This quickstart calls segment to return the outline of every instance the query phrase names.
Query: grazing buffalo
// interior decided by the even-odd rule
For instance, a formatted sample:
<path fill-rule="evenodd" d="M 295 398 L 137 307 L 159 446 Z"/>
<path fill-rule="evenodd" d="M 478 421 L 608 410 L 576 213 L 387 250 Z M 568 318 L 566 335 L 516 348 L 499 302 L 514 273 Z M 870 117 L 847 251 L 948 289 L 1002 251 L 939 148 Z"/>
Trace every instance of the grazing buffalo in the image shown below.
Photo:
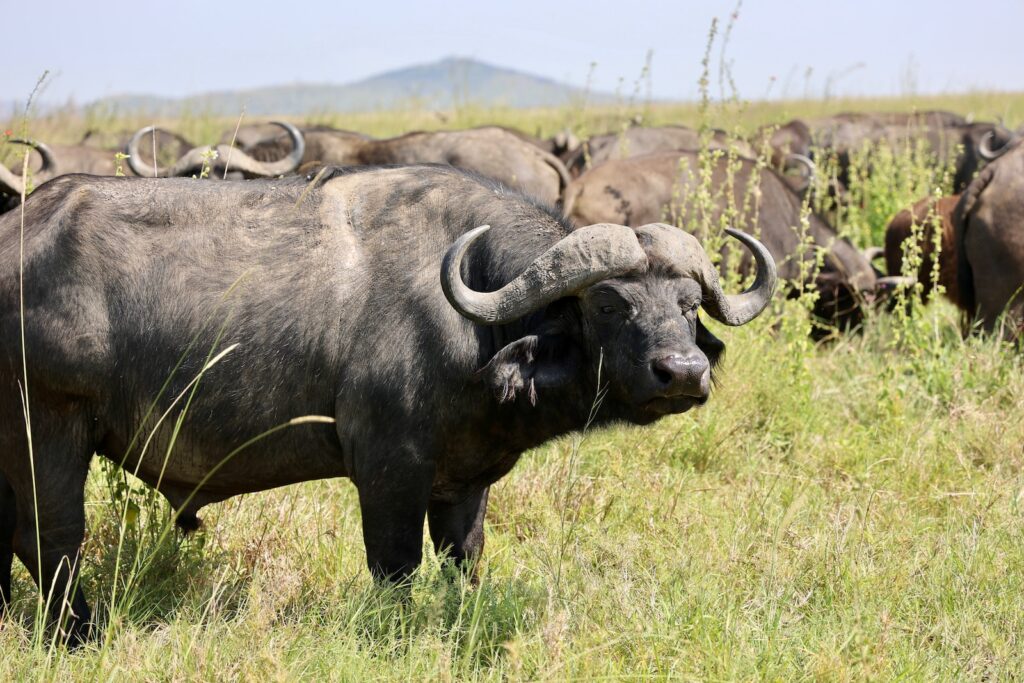
<path fill-rule="evenodd" d="M 563 130 L 549 138 L 541 138 L 524 132 L 518 129 L 505 126 L 481 126 L 473 130 L 485 130 L 494 128 L 506 131 L 514 136 L 562 159 L 581 145 L 580 141 L 570 129 Z"/>
<path fill-rule="evenodd" d="M 810 188 L 814 179 L 816 167 L 812 159 L 812 141 L 810 131 L 806 123 L 800 120 L 794 120 L 784 124 L 764 126 L 755 133 L 753 140 L 759 151 L 765 151 L 774 169 L 779 172 L 794 190 L 802 194 Z"/>
<path fill-rule="evenodd" d="M 272 162 L 288 156 L 294 149 L 290 136 L 275 125 L 268 124 L 252 124 L 239 128 L 236 135 L 235 130 L 227 131 L 221 138 L 221 144 L 229 144 L 234 140 L 235 145 L 259 161 Z M 326 165 L 325 159 L 345 158 L 354 153 L 355 146 L 373 138 L 364 134 L 346 130 L 342 130 L 327 126 L 308 126 L 300 129 L 306 144 L 302 164 L 317 162 Z"/>
<path fill-rule="evenodd" d="M 415 132 L 389 139 L 372 139 L 357 133 L 338 131 L 325 132 L 311 140 L 303 159 L 305 163 L 317 162 L 322 165 L 371 165 L 439 163 L 464 169 L 499 181 L 553 207 L 558 202 L 570 179 L 564 165 L 557 157 L 499 127 L 451 131 Z M 277 158 L 284 149 L 279 139 L 246 151 L 256 158 L 265 160 Z"/>
<path fill-rule="evenodd" d="M 957 269 L 952 218 L 959 194 L 939 198 L 927 197 L 920 200 L 911 207 L 898 213 L 886 228 L 884 250 L 886 269 L 891 277 L 910 277 L 921 284 L 921 299 L 926 302 L 930 298 L 935 280 L 936 241 L 939 247 L 937 281 L 944 288 L 946 296 L 957 306 L 962 306 L 957 285 Z M 909 275 L 904 272 L 904 259 L 911 250 L 920 260 L 916 273 Z M 941 230 L 937 241 L 935 230 L 937 226 Z M 910 241 L 916 237 L 915 243 Z"/>
<path fill-rule="evenodd" d="M 169 166 L 195 146 L 180 134 L 162 129 L 156 128 L 143 142 L 140 150 L 142 159 L 148 164 L 153 164 L 155 159 L 160 166 Z M 112 160 L 118 152 L 124 152 L 136 131 L 132 129 L 106 133 L 92 129 L 85 132 L 78 146 L 103 149 Z M 125 175 L 134 175 L 127 164 L 121 163 L 122 169 Z M 100 175 L 113 175 L 113 173 L 94 173 Z M 275 126 L 275 132 L 280 131 Z"/>
<path fill-rule="evenodd" d="M 804 213 L 801 199 L 779 174 L 769 169 L 758 170 L 756 162 L 742 158 L 732 161 L 723 158 L 715 161 L 711 183 L 711 223 L 720 223 L 724 211 L 736 210 L 739 223 L 749 222 L 777 261 L 780 277 L 793 285 L 792 292 L 797 292 L 800 285 L 814 283 L 820 295 L 814 311 L 816 317 L 846 329 L 856 324 L 862 319 L 862 302 L 873 295 L 877 276 L 865 256 L 844 239 L 822 218 L 815 214 L 807 215 L 806 237 L 800 235 Z M 701 164 L 698 152 L 673 152 L 605 162 L 574 180 L 565 194 L 565 214 L 579 225 L 610 222 L 634 226 L 656 221 L 667 220 L 685 225 L 697 225 L 694 212 L 699 211 L 693 199 L 701 182 Z M 824 250 L 825 260 L 820 270 L 813 267 L 819 249 Z M 741 270 L 749 270 L 749 258 L 741 262 Z M 750 186 L 753 177 L 759 178 L 756 188 Z M 816 328 L 816 335 L 826 332 Z"/>
<path fill-rule="evenodd" d="M 89 130 L 78 145 L 50 145 L 35 141 L 12 139 L 6 142 L 30 146 L 28 170 L 34 187 L 61 175 L 80 173 L 95 175 L 134 175 L 131 166 L 118 159 L 118 150 L 101 148 L 90 144 L 98 135 Z M 182 136 L 154 128 L 156 159 L 164 159 L 169 153 L 176 159 L 191 146 Z M 8 199 L 20 195 L 21 176 L 23 168 L 19 155 L 19 161 L 8 168 L 0 168 L 0 195 L 6 195 Z M 153 146 L 144 144 L 139 152 L 140 158 L 147 164 L 153 164 Z M 131 137 L 126 137 L 118 149 L 124 150 Z M 8 201 L 8 208 L 18 203 Z M 18 179 L 13 184 L 11 177 Z"/>
<path fill-rule="evenodd" d="M 261 161 L 242 150 L 223 144 L 214 147 L 193 147 L 168 168 L 159 168 L 148 161 L 143 151 L 161 129 L 151 126 L 139 130 L 132 137 L 127 146 L 128 163 L 135 175 L 151 178 L 160 177 L 187 177 L 206 173 L 209 178 L 222 179 L 228 177 L 241 178 L 273 177 L 293 173 L 301 163 L 305 150 L 305 141 L 301 132 L 292 123 L 272 122 L 284 130 L 290 141 L 290 152 L 282 158 L 274 161 Z"/>
<path fill-rule="evenodd" d="M 1024 326 L 1024 143 L 1016 141 L 1012 148 L 987 165 L 961 195 L 953 216 L 954 239 L 957 279 L 957 294 L 961 308 L 972 318 L 977 318 L 987 333 L 1001 329 L 1004 338 L 1019 340 Z M 1006 318 L 1001 327 L 999 321 L 1005 312 Z"/>
<path fill-rule="evenodd" d="M 683 126 L 663 126 L 659 127 L 632 127 L 620 132 L 591 137 L 566 158 L 566 166 L 573 177 L 577 177 L 588 169 L 595 167 L 607 161 L 672 151 L 690 151 L 699 149 L 703 146 L 700 131 Z M 739 155 L 753 158 L 757 155 L 747 142 L 733 138 L 721 130 L 714 130 L 707 145 L 710 149 L 733 150 Z"/>
<path fill-rule="evenodd" d="M 838 192 L 849 186 L 851 165 L 857 155 L 873 146 L 882 144 L 904 150 L 914 149 L 919 142 L 939 165 L 952 167 L 954 174 L 954 189 L 959 192 L 963 190 L 981 167 L 1012 139 L 1013 133 L 995 123 L 970 122 L 960 115 L 942 111 L 916 113 L 885 112 L 865 113 L 846 113 L 807 121 L 797 120 L 789 122 L 770 134 L 770 145 L 775 156 L 785 150 L 815 158 L 833 156 L 837 163 Z"/>
<path fill-rule="evenodd" d="M 663 224 L 632 228 L 604 223 L 574 230 L 549 210 L 493 181 L 443 166 L 328 169 L 314 177 L 215 183 L 192 180 L 66 176 L 40 187 L 27 201 L 24 243 L 24 338 L 35 468 L 27 457 L 19 303 L 19 221 L 0 216 L 0 414 L 0 595 L 8 601 L 12 551 L 44 589 L 69 596 L 71 638 L 89 632 L 89 608 L 74 580 L 84 529 L 84 486 L 93 452 L 111 458 L 163 493 L 187 523 L 201 507 L 235 495 L 317 478 L 349 476 L 358 489 L 368 566 L 376 578 L 403 581 L 419 565 L 424 517 L 436 550 L 467 564 L 482 551 L 488 487 L 510 470 L 524 451 L 587 424 L 601 395 L 595 421 L 646 424 L 705 403 L 712 387 L 711 373 L 725 346 L 701 324 L 699 309 L 726 325 L 743 325 L 768 305 L 777 279 L 772 256 L 756 239 L 731 231 L 753 254 L 757 275 L 747 292 L 724 294 L 712 263 L 692 235 Z M 194 385 L 197 389 L 181 422 L 161 420 Z"/>
<path fill-rule="evenodd" d="M 118 159 L 117 152 L 86 145 L 85 141 L 95 136 L 87 132 L 82 144 L 73 146 L 49 145 L 39 142 L 15 138 L 6 141 L 10 143 L 24 145 L 29 148 L 28 170 L 31 181 L 29 188 L 36 186 L 58 176 L 74 173 L 81 173 L 93 175 L 135 175 L 131 166 Z M 0 214 L 21 203 L 23 163 L 12 163 L 10 169 L 0 166 Z M 185 146 L 191 147 L 182 137 L 155 128 L 155 141 L 158 159 Z M 152 164 L 153 157 L 151 145 L 143 145 L 139 156 L 144 162 Z"/>

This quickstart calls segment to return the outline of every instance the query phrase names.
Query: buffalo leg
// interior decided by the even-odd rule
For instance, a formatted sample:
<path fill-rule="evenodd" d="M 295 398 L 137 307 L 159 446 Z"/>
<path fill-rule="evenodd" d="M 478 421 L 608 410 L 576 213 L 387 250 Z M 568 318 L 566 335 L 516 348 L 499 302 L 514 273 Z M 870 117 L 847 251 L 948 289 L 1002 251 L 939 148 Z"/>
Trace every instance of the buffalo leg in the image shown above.
<path fill-rule="evenodd" d="M 12 599 L 11 586 L 11 577 L 14 552 L 14 540 L 17 516 L 16 512 L 17 508 L 14 491 L 5 477 L 0 472 L 0 618 L 6 613 Z"/>
<path fill-rule="evenodd" d="M 31 477 L 17 477 L 15 488 L 17 507 L 17 523 L 14 538 L 14 550 L 37 584 L 50 610 L 51 615 L 69 645 L 78 645 L 92 635 L 91 615 L 82 590 L 78 585 L 80 550 L 85 531 L 84 490 L 90 459 L 80 453 L 56 452 L 42 442 L 35 447 L 35 473 L 37 485 L 33 487 Z"/>
<path fill-rule="evenodd" d="M 472 580 L 476 581 L 476 562 L 482 554 L 484 543 L 484 522 L 489 492 L 489 488 L 484 488 L 459 503 L 451 504 L 438 501 L 430 501 L 427 511 L 428 524 L 435 551 L 439 554 L 446 553 L 449 560 L 465 571 L 470 572 Z"/>
<path fill-rule="evenodd" d="M 433 472 L 411 473 L 396 478 L 400 481 L 374 482 L 357 486 L 359 495 L 364 541 L 369 569 L 375 579 L 391 583 L 404 584 L 419 565 L 422 559 L 423 523 L 427 508 Z"/>

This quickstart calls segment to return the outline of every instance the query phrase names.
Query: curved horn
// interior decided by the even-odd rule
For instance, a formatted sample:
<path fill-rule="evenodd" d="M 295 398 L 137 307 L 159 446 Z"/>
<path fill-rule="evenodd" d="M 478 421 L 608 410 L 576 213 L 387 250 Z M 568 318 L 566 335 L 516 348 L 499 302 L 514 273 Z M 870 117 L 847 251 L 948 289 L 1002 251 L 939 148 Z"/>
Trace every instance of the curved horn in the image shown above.
<path fill-rule="evenodd" d="M 293 148 L 286 158 L 273 162 L 260 162 L 240 150 L 226 145 L 193 147 L 162 175 L 166 177 L 177 177 L 193 175 L 199 172 L 205 164 L 209 163 L 208 153 L 212 148 L 216 153 L 216 157 L 226 165 L 228 171 L 234 170 L 255 176 L 271 177 L 285 174 L 297 169 L 305 152 L 305 142 L 301 132 L 291 124 L 276 121 L 271 123 L 283 127 L 292 140 Z M 150 126 L 140 130 L 133 136 L 128 145 L 129 165 L 136 174 L 145 177 L 157 177 L 157 169 L 143 162 L 139 156 L 140 142 L 145 136 L 154 132 L 157 128 Z"/>
<path fill-rule="evenodd" d="M 724 231 L 744 244 L 753 254 L 757 269 L 754 283 L 743 293 L 735 295 L 726 295 L 721 288 L 717 273 L 709 260 L 704 276 L 704 299 L 702 306 L 715 319 L 727 325 L 736 326 L 746 324 L 758 316 L 769 304 L 776 288 L 777 280 L 776 266 L 773 257 L 764 245 L 756 239 L 741 231 L 728 228 Z"/>
<path fill-rule="evenodd" d="M 578 292 L 602 280 L 627 274 L 645 266 L 648 260 L 632 228 L 609 224 L 598 224 L 574 230 L 537 258 L 514 280 L 495 292 L 477 292 L 466 286 L 462 279 L 461 264 L 469 247 L 491 227 L 485 225 L 469 231 L 453 243 L 446 253 L 441 266 L 441 286 L 451 306 L 463 316 L 481 325 L 500 325 L 519 319 L 555 300 Z"/>
<path fill-rule="evenodd" d="M 905 276 L 887 276 L 877 278 L 876 283 L 876 290 L 885 290 L 894 289 L 900 287 L 911 287 L 917 283 L 917 278 Z"/>
<path fill-rule="evenodd" d="M 148 135 L 155 135 L 159 128 L 155 126 L 148 126 L 139 130 L 133 135 L 129 141 L 125 151 L 129 167 L 138 177 L 159 177 L 157 166 L 152 166 L 142 160 L 140 153 L 140 145 L 144 137 Z"/>
<path fill-rule="evenodd" d="M 40 183 L 58 175 L 56 158 L 52 150 L 44 143 L 32 140 L 19 138 L 12 138 L 7 142 L 33 147 L 39 154 L 42 160 L 42 164 L 39 171 L 33 174 Z"/>
<path fill-rule="evenodd" d="M 985 133 L 979 141 L 977 149 L 979 155 L 986 161 L 991 161 L 999 157 L 1007 150 L 1015 135 L 1011 133 L 1011 138 L 1005 143 L 997 149 L 993 149 L 991 144 L 995 137 L 996 132 L 994 129 Z"/>
<path fill-rule="evenodd" d="M 46 144 L 31 140 L 19 138 L 12 138 L 6 142 L 33 147 L 40 155 L 42 163 L 39 171 L 33 174 L 36 186 L 58 175 L 56 159 L 52 151 Z M 22 176 L 0 165 L 0 192 L 12 195 L 21 195 L 25 189 Z"/>
<path fill-rule="evenodd" d="M 155 134 L 158 130 L 178 138 L 177 135 L 161 129 L 155 126 L 148 126 L 141 129 L 134 134 L 129 142 L 127 150 L 129 166 L 135 174 L 141 177 L 179 177 L 195 175 L 200 172 L 204 165 L 211 163 L 208 154 L 212 147 L 208 146 L 194 147 L 183 155 L 174 165 L 163 173 L 159 173 L 158 168 L 143 161 L 140 155 L 141 144 L 146 136 Z M 221 158 L 230 148 L 224 145 L 216 147 L 217 156 Z"/>
<path fill-rule="evenodd" d="M 0 164 L 0 194 L 5 194 L 20 197 L 24 191 L 24 185 L 20 176 L 16 175 L 7 168 Z"/>
<path fill-rule="evenodd" d="M 537 149 L 541 154 L 544 161 L 555 170 L 559 177 L 559 189 L 558 193 L 561 198 L 564 194 L 565 190 L 571 182 L 571 178 L 565 165 L 558 157 L 551 153 L 543 150 Z"/>
<path fill-rule="evenodd" d="M 812 181 L 816 173 L 816 165 L 810 158 L 804 155 L 795 153 L 788 153 L 785 160 L 787 167 L 791 161 L 805 168 L 803 175 L 809 182 Z"/>
<path fill-rule="evenodd" d="M 271 162 L 262 162 L 257 160 L 241 150 L 224 145 L 219 145 L 217 149 L 220 157 L 226 161 L 229 169 L 239 170 L 251 175 L 273 177 L 287 174 L 296 170 L 302 162 L 305 152 L 305 142 L 304 137 L 300 130 L 290 123 L 273 121 L 272 124 L 282 127 L 290 138 L 292 145 L 292 150 L 285 158 Z"/>
<path fill-rule="evenodd" d="M 884 256 L 884 248 L 875 246 L 863 249 L 862 253 L 865 258 L 870 262 L 872 262 L 878 258 Z"/>

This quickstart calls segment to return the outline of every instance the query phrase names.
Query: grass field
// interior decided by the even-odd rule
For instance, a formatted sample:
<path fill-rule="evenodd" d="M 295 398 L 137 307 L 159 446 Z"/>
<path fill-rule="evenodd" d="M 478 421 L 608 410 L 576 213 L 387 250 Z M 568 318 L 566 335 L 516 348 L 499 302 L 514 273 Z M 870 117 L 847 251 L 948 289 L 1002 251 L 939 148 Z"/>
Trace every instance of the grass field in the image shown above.
<path fill-rule="evenodd" d="M 98 461 L 90 481 L 82 582 L 107 625 L 104 640 L 71 653 L 52 645 L 35 623 L 37 593 L 23 567 L 16 565 L 14 618 L 0 631 L 0 680 L 637 680 L 1012 680 L 1024 676 L 1024 365 L 1018 352 L 990 339 L 961 340 L 953 307 L 940 301 L 906 315 L 875 313 L 862 332 L 816 346 L 808 340 L 805 310 L 791 301 L 743 328 L 713 328 L 729 348 L 720 385 L 705 408 L 642 428 L 623 427 L 568 437 L 530 452 L 492 492 L 479 588 L 447 575 L 429 550 L 408 606 L 375 588 L 365 567 L 355 489 L 346 481 L 322 481 L 234 499 L 204 510 L 205 527 L 193 536 L 160 535 L 169 517 L 163 501 Z M 709 121 L 732 131 L 767 122 L 853 109 L 947 108 L 1016 126 L 1024 119 L 1024 95 L 982 95 L 915 99 L 715 105 L 711 113 L 693 104 L 526 112 L 467 110 L 439 115 L 419 112 L 314 117 L 318 121 L 384 136 L 412 129 L 503 123 L 546 135 L 570 125 L 583 135 L 616 128 L 640 112 L 648 123 Z M 145 122 L 64 112 L 30 124 L 34 137 L 72 143 L 90 126 L 109 133 Z M 166 123 L 198 141 L 211 142 L 235 122 L 195 117 Z M 880 182 L 870 198 L 900 206 L 935 188 Z M 869 228 L 852 232 L 861 241 L 881 232 L 883 216 L 863 212 Z"/>

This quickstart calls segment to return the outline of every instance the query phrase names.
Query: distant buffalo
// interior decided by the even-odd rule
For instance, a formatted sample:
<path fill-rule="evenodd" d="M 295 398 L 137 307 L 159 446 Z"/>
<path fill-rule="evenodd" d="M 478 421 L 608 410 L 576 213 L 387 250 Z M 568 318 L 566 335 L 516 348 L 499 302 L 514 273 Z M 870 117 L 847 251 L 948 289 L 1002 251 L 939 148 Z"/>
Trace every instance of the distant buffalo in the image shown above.
<path fill-rule="evenodd" d="M 672 151 L 692 151 L 702 148 L 701 131 L 683 126 L 671 126 L 653 127 L 630 127 L 620 132 L 594 136 L 585 141 L 566 159 L 566 165 L 572 177 L 577 177 L 585 171 L 612 159 L 622 159 Z M 741 156 L 756 157 L 756 153 L 748 142 L 731 137 L 722 130 L 714 130 L 709 134 L 707 146 L 711 149 L 732 150 Z"/>
<path fill-rule="evenodd" d="M 838 192 L 848 187 L 851 181 L 850 168 L 857 154 L 874 145 L 884 144 L 900 150 L 916 150 L 918 145 L 939 164 L 952 166 L 954 174 L 953 182 L 955 191 L 962 191 L 981 167 L 1012 139 L 1014 133 L 995 123 L 971 122 L 956 113 L 941 111 L 927 111 L 919 113 L 886 112 L 846 113 L 814 119 L 792 121 L 779 127 L 765 127 L 762 137 L 769 134 L 773 155 L 786 151 L 809 156 L 820 164 L 820 157 L 832 156 L 837 160 Z"/>
<path fill-rule="evenodd" d="M 242 150 L 223 144 L 213 147 L 193 147 L 168 167 L 161 168 L 146 160 L 144 150 L 147 144 L 161 130 L 153 126 L 145 127 L 134 134 L 127 145 L 128 163 L 134 174 L 143 177 L 187 177 L 207 173 L 207 178 L 222 179 L 231 174 L 236 178 L 274 177 L 291 173 L 299 167 L 305 151 L 305 141 L 301 132 L 292 124 L 281 122 L 272 122 L 274 126 L 283 129 L 289 140 L 292 149 L 283 158 L 268 162 L 257 159 Z"/>
<path fill-rule="evenodd" d="M 451 165 L 497 180 L 550 206 L 559 202 L 563 191 L 570 179 L 564 165 L 557 157 L 499 127 L 486 127 L 477 129 L 409 133 L 395 138 L 375 139 L 347 131 L 311 131 L 307 133 L 307 146 L 303 159 L 304 163 L 317 163 L 323 165 L 373 165 L 434 163 Z M 245 149 L 255 158 L 267 161 L 278 158 L 290 148 L 283 140 L 277 139 Z"/>

